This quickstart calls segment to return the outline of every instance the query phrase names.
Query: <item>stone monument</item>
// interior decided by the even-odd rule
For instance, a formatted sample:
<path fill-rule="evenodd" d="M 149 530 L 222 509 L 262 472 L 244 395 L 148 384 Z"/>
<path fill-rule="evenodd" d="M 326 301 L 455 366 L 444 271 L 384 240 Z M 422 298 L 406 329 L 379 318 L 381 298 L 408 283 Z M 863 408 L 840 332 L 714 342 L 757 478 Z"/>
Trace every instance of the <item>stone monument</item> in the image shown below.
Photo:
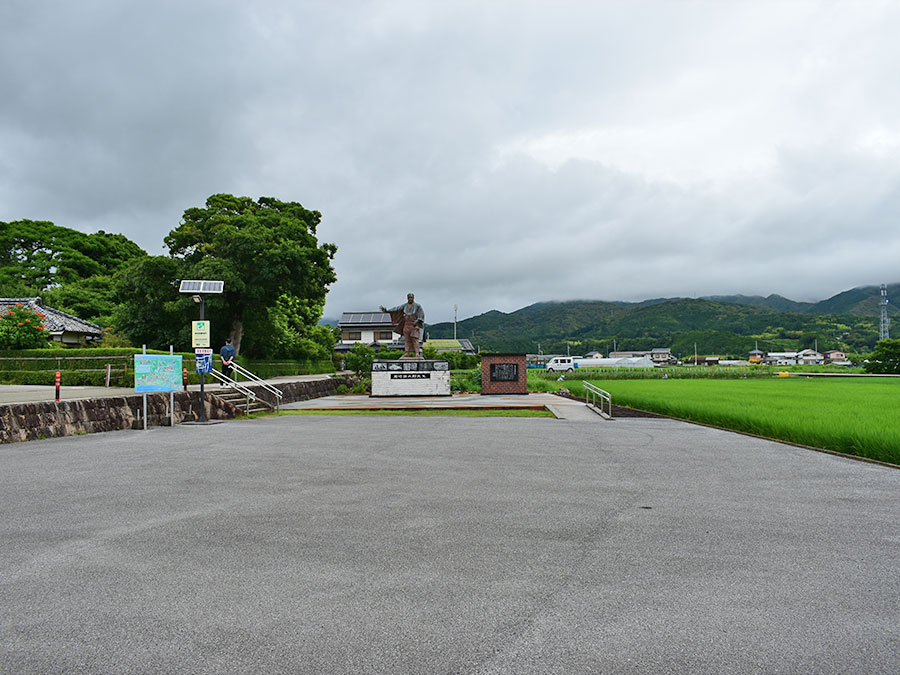
<path fill-rule="evenodd" d="M 405 304 L 389 309 L 382 306 L 381 311 L 390 313 L 394 330 L 404 336 L 405 349 L 404 354 L 399 360 L 377 360 L 373 362 L 371 376 L 373 397 L 406 396 L 451 396 L 449 362 L 441 360 L 426 360 L 422 354 L 422 345 L 424 333 L 424 311 L 420 304 L 416 303 L 414 293 L 409 293 Z"/>

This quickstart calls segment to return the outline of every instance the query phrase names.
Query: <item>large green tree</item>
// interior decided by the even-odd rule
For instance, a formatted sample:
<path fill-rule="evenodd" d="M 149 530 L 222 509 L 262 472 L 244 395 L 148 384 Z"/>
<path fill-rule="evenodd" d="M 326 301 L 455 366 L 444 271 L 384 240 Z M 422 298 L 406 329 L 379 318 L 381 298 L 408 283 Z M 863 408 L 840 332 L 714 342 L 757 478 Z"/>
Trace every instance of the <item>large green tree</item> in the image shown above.
<path fill-rule="evenodd" d="M 177 281 L 181 274 L 181 266 L 177 260 L 167 256 L 146 256 L 131 261 L 115 275 L 114 292 L 117 303 L 114 310 L 113 323 L 117 332 L 125 336 L 136 345 L 145 344 L 151 348 L 162 349 L 171 344 L 183 350 L 189 347 L 191 311 L 194 306 L 189 297 L 179 295 Z M 197 318 L 195 310 L 192 318 Z"/>
<path fill-rule="evenodd" d="M 328 288 L 337 278 L 331 263 L 337 249 L 334 244 L 317 242 L 317 228 L 321 221 L 321 213 L 304 208 L 301 204 L 264 197 L 256 199 L 216 193 L 208 198 L 204 208 L 190 208 L 184 212 L 182 223 L 164 238 L 171 255 L 178 262 L 183 278 L 224 280 L 225 293 L 212 301 L 210 317 L 223 316 L 238 352 L 243 338 L 245 324 L 265 325 L 271 309 L 276 317 L 292 304 L 316 316 L 303 317 L 312 327 L 319 320 Z"/>
<path fill-rule="evenodd" d="M 867 363 L 864 364 L 864 368 L 867 373 L 884 374 L 895 374 L 900 373 L 900 340 L 896 339 L 886 339 L 880 341 L 876 344 L 874 352 L 870 356 Z"/>
<path fill-rule="evenodd" d="M 131 262 L 145 258 L 146 254 L 139 246 L 122 235 L 100 231 L 88 234 L 45 221 L 21 220 L 7 223 L 0 223 L 0 294 L 7 297 L 42 296 L 45 304 L 104 326 L 110 326 L 117 304 L 114 286 L 114 275 Z"/>
<path fill-rule="evenodd" d="M 129 261 L 147 255 L 139 246 L 122 235 L 100 231 L 88 234 L 45 221 L 21 220 L 0 224 L 0 281 L 4 288 L 16 289 L 29 294 L 40 294 L 47 290 L 95 276 L 108 277 Z"/>

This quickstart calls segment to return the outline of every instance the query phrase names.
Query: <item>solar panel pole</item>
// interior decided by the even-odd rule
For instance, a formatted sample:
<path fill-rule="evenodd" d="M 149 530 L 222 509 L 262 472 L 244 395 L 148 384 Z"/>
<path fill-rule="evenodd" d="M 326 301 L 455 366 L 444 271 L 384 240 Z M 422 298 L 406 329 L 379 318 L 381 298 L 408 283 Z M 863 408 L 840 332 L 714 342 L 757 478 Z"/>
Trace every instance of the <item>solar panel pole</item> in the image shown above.
<path fill-rule="evenodd" d="M 220 280 L 181 280 L 179 292 L 185 294 L 192 295 L 195 301 L 200 304 L 200 321 L 205 321 L 205 297 L 206 293 L 220 294 L 224 292 L 224 281 Z M 200 385 L 200 413 L 199 422 L 207 422 L 205 410 L 205 372 L 201 372 Z"/>
<path fill-rule="evenodd" d="M 205 372 L 200 372 L 200 416 L 199 421 L 202 423 L 207 421 L 205 410 Z M 205 321 L 205 294 L 199 294 L 200 300 L 200 321 Z"/>

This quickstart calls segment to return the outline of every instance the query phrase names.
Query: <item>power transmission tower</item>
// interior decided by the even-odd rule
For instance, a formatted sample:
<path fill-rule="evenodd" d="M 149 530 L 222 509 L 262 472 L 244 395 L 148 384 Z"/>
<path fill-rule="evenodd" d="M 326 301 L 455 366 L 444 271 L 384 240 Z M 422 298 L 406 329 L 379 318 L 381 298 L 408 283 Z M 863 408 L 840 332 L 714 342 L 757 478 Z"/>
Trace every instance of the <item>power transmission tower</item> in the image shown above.
<path fill-rule="evenodd" d="M 888 302 L 886 284 L 881 284 L 881 309 L 880 332 L 880 340 L 890 339 L 890 320 L 888 316 Z"/>

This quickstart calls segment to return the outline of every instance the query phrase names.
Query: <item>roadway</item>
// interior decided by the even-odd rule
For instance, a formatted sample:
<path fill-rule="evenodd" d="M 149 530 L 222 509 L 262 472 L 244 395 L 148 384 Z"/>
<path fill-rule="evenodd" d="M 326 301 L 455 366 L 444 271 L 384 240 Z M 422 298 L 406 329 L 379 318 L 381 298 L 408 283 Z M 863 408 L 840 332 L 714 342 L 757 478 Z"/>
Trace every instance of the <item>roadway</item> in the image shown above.
<path fill-rule="evenodd" d="M 221 424 L 106 433 L 0 446 L 0 672 L 19 673 L 682 673 L 900 673 L 900 563 L 900 471 L 669 419 L 625 419 L 606 422 L 528 418 L 327 417 L 283 415 Z"/>

